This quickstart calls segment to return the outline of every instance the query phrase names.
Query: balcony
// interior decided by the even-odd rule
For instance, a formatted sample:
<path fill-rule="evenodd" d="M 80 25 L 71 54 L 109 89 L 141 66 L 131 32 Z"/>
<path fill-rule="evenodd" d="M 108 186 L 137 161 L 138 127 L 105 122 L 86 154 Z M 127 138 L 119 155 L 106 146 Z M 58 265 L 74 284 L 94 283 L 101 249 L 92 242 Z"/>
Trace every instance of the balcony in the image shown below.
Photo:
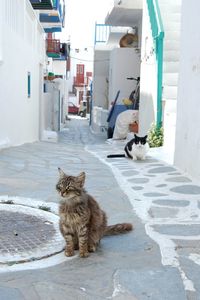
<path fill-rule="evenodd" d="M 32 5 L 33 9 L 38 10 L 52 10 L 53 8 L 53 0 L 30 0 L 30 1 Z"/>
<path fill-rule="evenodd" d="M 61 43 L 60 40 L 56 39 L 46 39 L 46 50 L 47 56 L 53 58 L 55 60 L 67 60 L 69 52 L 69 45 L 65 43 Z"/>
<path fill-rule="evenodd" d="M 105 19 L 105 24 L 108 24 L 114 26 L 136 26 L 141 19 L 142 17 L 142 0 L 114 0 L 109 12 L 108 13 Z"/>
<path fill-rule="evenodd" d="M 102 44 L 107 42 L 108 40 L 109 35 L 111 30 L 111 27 L 109 25 L 101 24 L 97 24 L 96 22 L 95 27 L 95 46 L 97 43 L 101 43 Z"/>
<path fill-rule="evenodd" d="M 41 22 L 43 27 L 44 27 L 45 32 L 49 33 L 50 32 L 60 32 L 62 31 L 62 27 L 64 27 L 65 13 L 65 7 L 64 0 L 54 0 L 53 3 L 53 9 L 48 11 L 49 10 L 43 10 L 40 14 L 40 22 Z"/>
<path fill-rule="evenodd" d="M 133 30 L 133 28 L 129 27 L 121 26 L 114 26 L 102 24 L 97 24 L 96 22 L 95 27 L 95 38 L 94 42 L 95 46 L 103 45 L 103 44 L 107 46 L 112 48 L 118 46 L 119 44 L 120 39 L 130 30 Z M 137 28 L 134 29 L 135 30 L 137 30 Z"/>

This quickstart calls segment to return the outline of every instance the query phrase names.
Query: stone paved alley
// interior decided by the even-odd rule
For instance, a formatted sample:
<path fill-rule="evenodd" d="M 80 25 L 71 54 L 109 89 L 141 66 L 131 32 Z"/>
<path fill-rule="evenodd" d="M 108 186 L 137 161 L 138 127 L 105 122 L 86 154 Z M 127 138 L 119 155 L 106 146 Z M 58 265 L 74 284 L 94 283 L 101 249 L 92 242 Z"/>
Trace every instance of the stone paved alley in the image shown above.
<path fill-rule="evenodd" d="M 127 300 L 131 299 L 146 300 L 185 300 L 200 299 L 200 186 L 195 182 L 175 168 L 156 158 L 150 151 L 146 161 L 133 161 L 126 159 L 106 159 L 107 154 L 120 153 L 123 148 L 122 143 L 106 143 L 105 138 L 92 135 L 89 130 L 88 120 L 84 119 L 67 121 L 66 128 L 59 134 L 58 141 L 44 142 L 39 142 L 6 149 L 0 151 L 0 265 L 0 300 L 7 300 L 83 300 L 114 299 Z M 97 252 L 92 254 L 86 259 L 81 259 L 77 255 L 72 258 L 65 258 L 63 251 L 64 243 L 58 229 L 57 207 L 59 200 L 55 189 L 55 185 L 58 177 L 57 166 L 62 167 L 66 172 L 76 175 L 82 171 L 86 171 L 86 188 L 98 201 L 103 209 L 107 212 L 109 223 L 125 221 L 134 223 L 134 231 L 125 235 L 103 238 L 100 246 Z"/>

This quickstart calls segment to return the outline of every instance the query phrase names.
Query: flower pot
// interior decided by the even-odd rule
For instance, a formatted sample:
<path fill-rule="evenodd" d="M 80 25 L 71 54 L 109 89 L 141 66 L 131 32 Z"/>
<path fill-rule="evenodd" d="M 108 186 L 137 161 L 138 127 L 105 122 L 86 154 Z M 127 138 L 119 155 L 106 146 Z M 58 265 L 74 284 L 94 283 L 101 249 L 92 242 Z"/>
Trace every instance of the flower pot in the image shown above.
<path fill-rule="evenodd" d="M 133 122 L 135 123 L 129 124 L 129 128 L 130 132 L 138 133 L 138 128 L 139 126 L 137 122 Z"/>

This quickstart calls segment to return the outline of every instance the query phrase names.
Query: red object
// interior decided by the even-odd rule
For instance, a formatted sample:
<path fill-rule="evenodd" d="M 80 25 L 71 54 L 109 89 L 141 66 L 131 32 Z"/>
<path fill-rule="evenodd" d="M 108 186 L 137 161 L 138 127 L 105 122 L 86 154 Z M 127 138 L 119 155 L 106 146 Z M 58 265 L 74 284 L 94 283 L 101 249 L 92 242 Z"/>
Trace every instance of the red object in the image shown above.
<path fill-rule="evenodd" d="M 68 105 L 68 113 L 73 114 L 78 114 L 79 110 L 79 107 L 74 104 L 75 103 L 69 102 Z"/>
<path fill-rule="evenodd" d="M 46 40 L 47 44 L 47 52 L 52 53 L 60 53 L 60 40 L 56 39 L 48 39 Z"/>
<path fill-rule="evenodd" d="M 48 33 L 47 36 L 48 39 L 52 39 L 52 33 Z"/>
<path fill-rule="evenodd" d="M 139 125 L 137 122 L 133 122 L 135 123 L 129 124 L 129 128 L 130 132 L 138 133 Z"/>
<path fill-rule="evenodd" d="M 84 64 L 77 64 L 76 71 L 76 81 L 78 85 L 80 84 L 84 84 Z"/>
<path fill-rule="evenodd" d="M 92 77 L 92 72 L 88 72 L 90 71 L 86 72 L 86 77 Z"/>
<path fill-rule="evenodd" d="M 80 79 L 75 76 L 74 75 L 73 82 L 74 86 L 78 87 L 82 87 L 87 85 L 87 79 L 88 78 L 84 77 L 84 81 L 82 83 L 82 79 L 80 83 Z"/>

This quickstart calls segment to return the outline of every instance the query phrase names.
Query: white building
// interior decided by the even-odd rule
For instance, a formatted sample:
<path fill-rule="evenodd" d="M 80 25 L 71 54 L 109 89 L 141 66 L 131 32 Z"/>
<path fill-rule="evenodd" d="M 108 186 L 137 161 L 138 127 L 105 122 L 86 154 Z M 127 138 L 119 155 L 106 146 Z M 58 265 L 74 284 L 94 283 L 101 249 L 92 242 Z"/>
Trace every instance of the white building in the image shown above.
<path fill-rule="evenodd" d="M 94 51 L 94 63 L 93 86 L 93 100 L 92 123 L 92 131 L 99 133 L 101 132 L 106 133 L 105 128 L 108 126 L 107 121 L 108 112 L 113 101 L 115 101 L 119 90 L 119 95 L 117 101 L 117 110 L 122 111 L 124 108 L 123 103 L 123 99 L 128 98 L 136 85 L 136 81 L 126 79 L 132 77 L 136 78 L 140 76 L 140 53 L 142 21 L 142 2 L 139 3 L 136 15 L 126 22 L 122 15 L 130 11 L 134 14 L 134 9 L 123 9 L 111 11 L 110 15 L 108 14 L 107 20 L 108 24 L 115 25 L 115 17 L 122 14 L 121 20 L 117 22 L 120 26 L 112 26 L 108 25 L 103 28 L 102 24 L 96 24 L 96 43 Z M 120 47 L 119 44 L 121 38 L 126 35 L 127 31 L 133 31 L 138 38 L 137 45 L 134 47 Z"/>
<path fill-rule="evenodd" d="M 198 29 L 200 24 L 200 21 L 198 13 L 200 8 L 200 2 L 193 0 L 190 1 L 182 0 L 182 8 L 181 12 L 182 14 L 180 54 L 180 66 L 178 90 L 177 111 L 176 132 L 175 153 L 174 164 L 200 181 L 200 117 L 199 119 L 200 111 L 200 56 L 199 52 L 200 46 L 200 33 Z"/>
<path fill-rule="evenodd" d="M 0 88 L 0 147 L 11 145 L 18 145 L 27 142 L 32 142 L 38 140 L 41 132 L 41 107 L 43 84 L 43 71 L 45 67 L 45 41 L 44 32 L 32 7 L 28 0 L 13 1 L 11 0 L 2 0 L 0 14 L 0 77 L 1 81 Z"/>
<path fill-rule="evenodd" d="M 195 0 L 190 1 L 184 0 L 159 0 L 155 1 L 147 0 L 139 1 L 125 0 L 123 1 L 113 1 L 113 5 L 106 18 L 105 23 L 114 26 L 133 26 L 133 22 L 137 23 L 138 29 L 139 40 L 141 40 L 141 67 L 140 72 L 141 84 L 140 88 L 139 129 L 139 134 L 142 135 L 148 131 L 152 122 L 159 123 L 161 120 L 164 128 L 164 145 L 163 149 L 167 154 L 171 156 L 175 165 L 197 179 L 200 179 L 200 131 L 198 130 L 199 120 L 199 112 L 200 106 L 199 101 L 199 31 L 197 30 L 199 23 L 198 13 L 200 6 Z M 92 126 L 96 130 L 102 126 L 106 126 L 106 119 L 105 115 L 108 115 L 108 109 L 105 98 L 100 99 L 100 91 L 106 91 L 105 77 L 108 76 L 109 62 L 104 64 L 103 68 L 97 68 L 97 64 L 93 67 L 97 69 L 96 76 L 94 71 L 94 87 L 93 98 L 95 107 L 93 112 L 95 117 Z M 109 53 L 104 52 L 100 52 L 96 45 L 96 52 L 99 57 L 103 55 L 110 59 Z M 140 10 L 142 4 L 143 9 L 142 18 Z M 114 47 L 120 47 L 116 43 Z"/>
<path fill-rule="evenodd" d="M 0 148 L 10 146 L 19 145 L 28 142 L 33 142 L 39 140 L 42 136 L 47 124 L 46 119 L 56 117 L 49 114 L 48 105 L 44 91 L 44 76 L 47 75 L 48 67 L 48 62 L 46 52 L 45 32 L 61 31 L 62 23 L 62 16 L 64 4 L 63 0 L 54 1 L 18 0 L 2 0 L 0 14 L 0 77 L 1 81 L 0 88 Z M 51 18 L 57 18 L 57 23 L 51 24 Z M 63 120 L 59 115 L 59 123 Z M 60 62 L 58 67 L 60 72 Z"/>

